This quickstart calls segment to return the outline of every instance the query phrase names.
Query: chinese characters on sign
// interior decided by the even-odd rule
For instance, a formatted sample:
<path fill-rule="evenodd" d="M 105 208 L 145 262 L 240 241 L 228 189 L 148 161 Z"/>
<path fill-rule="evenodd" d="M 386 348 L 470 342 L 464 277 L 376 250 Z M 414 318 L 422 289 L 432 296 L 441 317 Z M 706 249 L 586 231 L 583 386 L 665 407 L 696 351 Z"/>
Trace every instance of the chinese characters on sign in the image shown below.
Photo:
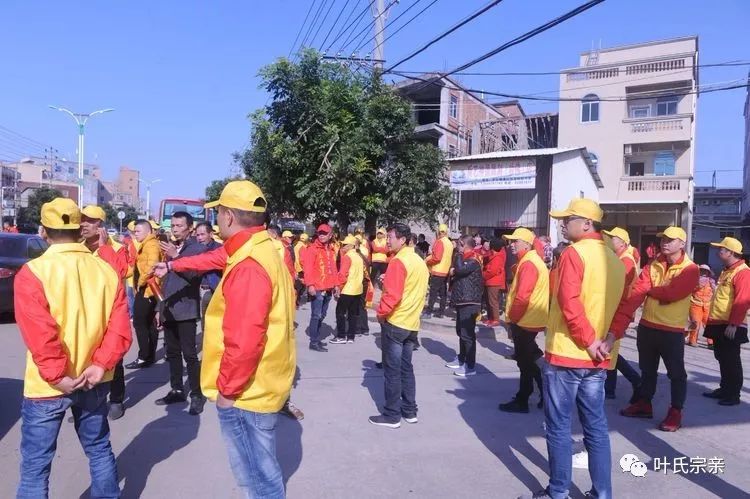
<path fill-rule="evenodd" d="M 710 458 L 700 457 L 695 457 L 689 458 L 685 456 L 678 456 L 673 458 L 663 457 L 657 457 L 653 459 L 653 471 L 658 472 L 676 474 L 717 474 L 724 473 L 725 469 L 725 462 L 723 458 L 715 457 Z M 626 454 L 620 458 L 620 465 L 623 472 L 628 472 L 637 477 L 644 477 L 648 470 L 647 465 L 641 461 L 635 454 Z"/>
<path fill-rule="evenodd" d="M 461 165 L 451 170 L 450 175 L 451 189 L 462 191 L 525 189 L 534 189 L 536 178 L 536 162 L 534 157 L 518 159 L 498 160 Z"/>

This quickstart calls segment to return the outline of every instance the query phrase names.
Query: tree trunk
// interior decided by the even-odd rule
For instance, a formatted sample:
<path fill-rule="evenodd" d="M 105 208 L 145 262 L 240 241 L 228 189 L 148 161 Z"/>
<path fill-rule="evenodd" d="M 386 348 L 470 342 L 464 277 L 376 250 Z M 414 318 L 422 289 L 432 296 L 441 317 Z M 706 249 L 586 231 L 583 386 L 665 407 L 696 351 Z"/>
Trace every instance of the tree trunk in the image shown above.
<path fill-rule="evenodd" d="M 348 233 L 350 222 L 350 217 L 348 213 L 338 212 L 336 216 L 336 222 L 338 226 L 339 230 L 339 234 L 341 238 L 345 237 Z"/>
<path fill-rule="evenodd" d="M 375 213 L 367 212 L 365 216 L 365 221 L 364 228 L 366 233 L 371 236 L 375 235 L 377 228 L 377 216 Z"/>

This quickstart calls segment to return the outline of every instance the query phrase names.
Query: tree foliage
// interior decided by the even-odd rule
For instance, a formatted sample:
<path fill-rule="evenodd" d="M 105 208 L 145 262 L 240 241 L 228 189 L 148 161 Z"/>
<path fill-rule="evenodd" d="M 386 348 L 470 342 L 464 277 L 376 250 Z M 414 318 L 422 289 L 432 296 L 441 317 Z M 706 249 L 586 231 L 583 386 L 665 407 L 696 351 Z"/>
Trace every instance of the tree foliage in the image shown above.
<path fill-rule="evenodd" d="M 113 207 L 110 203 L 102 205 L 102 208 L 105 212 L 107 219 L 105 224 L 109 227 L 115 228 L 119 230 L 120 224 L 117 214 L 120 211 L 125 212 L 125 217 L 122 222 L 122 226 L 126 227 L 128 223 L 142 218 L 137 209 L 131 206 L 126 204 L 119 207 Z"/>
<path fill-rule="evenodd" d="M 261 70 L 262 85 L 272 96 L 271 104 L 251 114 L 252 129 L 250 147 L 235 157 L 249 177 L 259 184 L 269 199 L 271 209 L 275 214 L 290 213 L 299 218 L 336 218 L 340 226 L 347 226 L 352 219 L 411 220 L 431 223 L 452 210 L 453 204 L 447 180 L 447 170 L 444 156 L 435 146 L 415 141 L 411 107 L 376 75 L 363 75 L 336 63 L 324 62 L 315 51 L 304 51 L 296 64 L 283 58 Z"/>
<path fill-rule="evenodd" d="M 21 207 L 18 212 L 17 221 L 18 225 L 26 230 L 38 227 L 40 223 L 42 205 L 59 197 L 63 197 L 61 192 L 57 189 L 46 187 L 42 187 L 37 189 L 29 195 L 28 202 L 26 207 Z"/>

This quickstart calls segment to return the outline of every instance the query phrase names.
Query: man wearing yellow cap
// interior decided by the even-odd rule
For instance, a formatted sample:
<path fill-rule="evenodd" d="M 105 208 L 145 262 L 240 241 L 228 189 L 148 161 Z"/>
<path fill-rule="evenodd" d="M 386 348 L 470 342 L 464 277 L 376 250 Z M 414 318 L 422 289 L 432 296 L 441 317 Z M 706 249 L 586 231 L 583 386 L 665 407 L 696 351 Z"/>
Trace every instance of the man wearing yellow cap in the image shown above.
<path fill-rule="evenodd" d="M 616 341 L 611 353 L 605 386 L 605 398 L 610 399 L 616 399 L 617 370 L 631 383 L 632 392 L 630 404 L 639 399 L 638 391 L 641 383 L 641 377 L 628 361 L 619 354 L 620 341 Z M 629 233 L 624 228 L 616 227 L 611 230 L 602 232 L 610 237 L 610 242 L 616 254 L 625 267 L 626 277 L 626 287 L 629 293 L 637 278 L 638 266 L 630 241 Z"/>
<path fill-rule="evenodd" d="M 689 315 L 689 321 L 686 341 L 686 345 L 693 347 L 697 347 L 698 339 L 699 329 L 704 328 L 707 323 L 712 299 L 716 285 L 711 268 L 704 264 L 699 266 L 700 275 L 698 284 L 691 294 L 691 301 Z M 707 337 L 707 344 L 709 348 L 713 348 L 713 340 Z"/>
<path fill-rule="evenodd" d="M 295 272 L 293 250 L 290 245 L 285 240 L 279 227 L 267 221 L 267 230 L 274 246 L 277 250 L 290 274 L 291 278 L 294 280 L 296 276 L 296 270 Z"/>
<path fill-rule="evenodd" d="M 714 356 L 719 363 L 721 376 L 720 387 L 703 395 L 710 398 L 719 399 L 719 405 L 726 406 L 738 405 L 743 384 L 743 371 L 740 354 L 741 345 L 748 342 L 748 334 L 746 324 L 746 316 L 750 306 L 750 270 L 742 257 L 743 248 L 741 242 L 734 238 L 726 237 L 720 242 L 710 244 L 718 249 L 718 255 L 724 266 L 710 307 L 708 323 L 704 335 L 714 340 Z"/>
<path fill-rule="evenodd" d="M 331 340 L 330 344 L 338 344 L 353 343 L 358 329 L 362 296 L 364 292 L 365 269 L 365 259 L 355 248 L 357 241 L 354 236 L 348 235 L 342 242 L 339 275 L 339 284 L 341 288 L 336 309 L 337 337 Z"/>
<path fill-rule="evenodd" d="M 128 273 L 127 252 L 125 247 L 112 239 L 107 233 L 103 225 L 106 220 L 106 214 L 101 207 L 94 205 L 88 205 L 81 212 L 81 235 L 84 244 L 93 254 L 111 265 L 121 279 L 125 279 Z M 118 419 L 124 415 L 124 400 L 125 390 L 124 369 L 121 361 L 115 366 L 114 375 L 110 387 L 109 400 L 110 404 L 109 413 L 109 418 L 113 420 Z"/>
<path fill-rule="evenodd" d="M 430 271 L 429 292 L 429 298 L 424 315 L 427 319 L 432 315 L 435 302 L 439 299 L 439 308 L 434 317 L 443 317 L 445 310 L 447 298 L 447 288 L 448 276 L 452 267 L 454 246 L 448 236 L 448 226 L 445 224 L 440 224 L 438 228 L 437 239 L 433 245 L 432 252 L 425 261 Z"/>
<path fill-rule="evenodd" d="M 120 497 L 115 459 L 110 445 L 106 400 L 113 369 L 128 350 L 132 340 L 123 282 L 110 265 L 92 254 L 80 241 L 81 212 L 72 200 L 57 198 L 41 207 L 42 234 L 51 245 L 43 255 L 25 264 L 15 276 L 14 295 L 16 320 L 28 350 L 24 384 L 24 398 L 21 410 L 21 476 L 16 497 L 47 497 L 51 467 L 55 454 L 57 438 L 67 410 L 72 409 L 76 432 L 90 463 L 92 497 Z"/>
<path fill-rule="evenodd" d="M 657 235 L 661 240 L 661 254 L 644 268 L 629 295 L 619 307 L 611 328 L 616 337 L 622 337 L 638 307 L 644 303 L 643 313 L 637 331 L 637 344 L 642 380 L 639 399 L 620 412 L 624 417 L 653 418 L 653 411 L 651 402 L 656 390 L 659 362 L 663 359 L 671 385 L 671 405 L 665 418 L 658 427 L 663 431 L 675 432 L 681 427 L 682 411 L 687 392 L 687 375 L 684 364 L 684 331 L 688 321 L 691 295 L 699 280 L 699 268 L 687 255 L 684 250 L 687 238 L 685 230 L 672 226 Z"/>
<path fill-rule="evenodd" d="M 177 272 L 223 270 L 223 275 L 207 311 L 201 372 L 201 385 L 204 394 L 217 405 L 219 423 L 237 483 L 246 497 L 285 497 L 283 477 L 276 455 L 275 429 L 279 412 L 289 398 L 296 367 L 296 353 L 294 331 L 295 302 L 292 280 L 265 227 L 267 203 L 262 191 L 250 181 L 242 180 L 228 183 L 218 200 L 207 204 L 206 208 L 218 207 L 218 222 L 224 246 L 213 251 L 168 262 L 170 269 Z M 166 264 L 159 264 L 155 269 L 156 275 L 165 275 L 168 269 Z"/>
<path fill-rule="evenodd" d="M 541 372 L 536 362 L 544 355 L 536 344 L 536 337 L 539 332 L 544 330 L 547 324 L 549 311 L 549 272 L 543 260 L 534 249 L 535 234 L 531 230 L 524 228 L 518 228 L 510 235 L 503 236 L 504 239 L 510 242 L 511 251 L 516 257 L 518 262 L 508 296 L 506 307 L 506 315 L 515 349 L 515 357 L 520 373 L 519 389 L 512 400 L 499 406 L 500 411 L 516 413 L 529 413 L 528 400 L 533 391 L 534 380 L 539 387 L 543 386 Z"/>
<path fill-rule="evenodd" d="M 376 237 L 372 242 L 372 253 L 371 260 L 372 264 L 371 271 L 372 281 L 378 288 L 382 289 L 382 284 L 380 278 L 386 272 L 388 264 L 388 259 L 389 251 L 386 238 L 386 230 L 383 228 L 379 228 L 376 233 Z"/>
<path fill-rule="evenodd" d="M 546 434 L 550 468 L 550 479 L 546 494 L 551 497 L 568 497 L 572 472 L 571 423 L 573 410 L 577 408 L 583 430 L 594 497 L 612 497 L 611 474 L 611 453 L 604 402 L 604 384 L 608 362 L 607 353 L 602 351 L 609 325 L 625 289 L 625 273 L 623 267 L 612 250 L 603 241 L 601 233 L 602 210 L 595 201 L 583 198 L 572 199 L 566 210 L 551 211 L 550 216 L 561 221 L 568 240 L 572 243 L 561 255 L 558 264 L 559 272 L 552 295 L 545 345 L 545 356 L 549 365 L 543 369 Z M 538 497 L 546 497 L 542 491 Z"/>
<path fill-rule="evenodd" d="M 305 301 L 307 294 L 305 290 L 303 268 L 302 263 L 305 256 L 305 252 L 309 244 L 309 238 L 308 234 L 304 232 L 300 234 L 298 239 L 293 248 L 294 254 L 295 276 L 295 281 L 296 303 L 298 307 Z"/>

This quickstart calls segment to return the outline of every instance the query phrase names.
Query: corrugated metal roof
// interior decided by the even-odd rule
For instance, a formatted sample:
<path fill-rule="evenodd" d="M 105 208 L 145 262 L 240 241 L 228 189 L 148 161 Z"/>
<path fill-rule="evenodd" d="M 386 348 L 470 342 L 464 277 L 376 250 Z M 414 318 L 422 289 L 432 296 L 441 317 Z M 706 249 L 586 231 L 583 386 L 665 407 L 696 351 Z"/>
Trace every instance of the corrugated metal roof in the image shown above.
<path fill-rule="evenodd" d="M 451 158 L 447 161 L 462 161 L 469 160 L 492 159 L 516 158 L 520 157 L 543 156 L 552 155 L 585 149 L 583 147 L 569 147 L 565 148 L 553 148 L 501 151 Z"/>

